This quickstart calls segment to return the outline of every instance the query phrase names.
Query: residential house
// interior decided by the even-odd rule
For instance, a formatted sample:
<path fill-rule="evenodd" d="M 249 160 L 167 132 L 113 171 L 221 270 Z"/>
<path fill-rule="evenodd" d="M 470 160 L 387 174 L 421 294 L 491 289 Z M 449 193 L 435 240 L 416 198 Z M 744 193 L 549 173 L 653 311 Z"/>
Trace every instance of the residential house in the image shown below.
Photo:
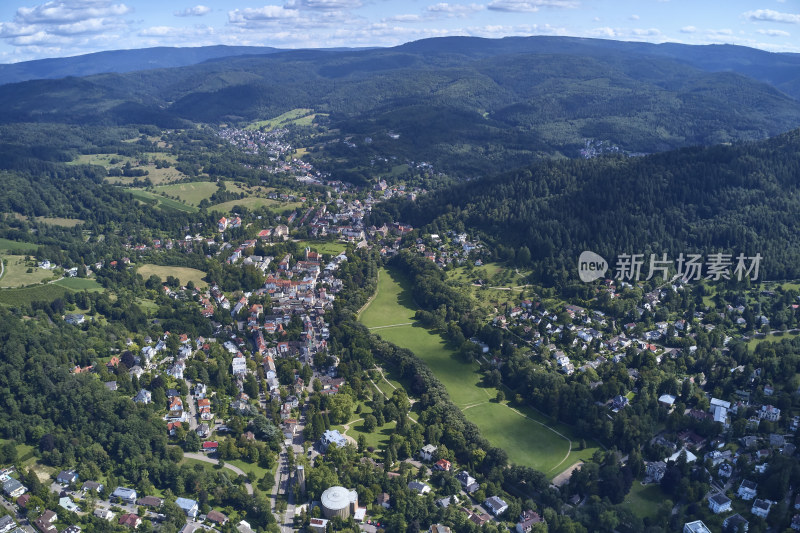
<path fill-rule="evenodd" d="M 319 533 L 325 533 L 327 530 L 327 526 L 329 521 L 327 519 L 319 518 L 311 518 L 309 525 L 312 531 Z"/>
<path fill-rule="evenodd" d="M 724 531 L 727 531 L 735 533 L 747 533 L 749 526 L 749 522 L 738 513 L 726 518 L 723 522 Z"/>
<path fill-rule="evenodd" d="M 766 518 L 769 513 L 771 506 L 773 502 L 769 500 L 759 499 L 755 499 L 751 508 L 751 513 L 762 518 Z"/>
<path fill-rule="evenodd" d="M 449 461 L 445 459 L 440 459 L 434 464 L 434 468 L 438 470 L 448 472 L 450 471 L 452 466 L 450 462 L 451 461 Z"/>
<path fill-rule="evenodd" d="M 163 503 L 163 499 L 153 496 L 146 496 L 137 500 L 136 504 L 139 506 L 146 507 L 154 508 L 155 509 L 160 508 Z"/>
<path fill-rule="evenodd" d="M 731 510 L 731 501 L 728 497 L 721 493 L 717 493 L 709 497 L 709 507 L 713 513 L 718 514 L 726 512 Z"/>
<path fill-rule="evenodd" d="M 778 421 L 780 417 L 781 410 L 778 408 L 771 405 L 762 405 L 761 409 L 758 411 L 758 415 L 759 419 L 765 419 L 769 421 Z"/>
<path fill-rule="evenodd" d="M 111 496 L 112 501 L 119 501 L 123 502 L 127 504 L 134 504 L 137 498 L 137 494 L 135 490 L 130 488 L 122 487 L 117 487 L 114 491 Z"/>
<path fill-rule="evenodd" d="M 457 480 L 461 483 L 462 487 L 466 492 L 471 493 L 475 492 L 479 489 L 479 485 L 475 479 L 466 471 L 460 471 L 456 476 Z"/>
<path fill-rule="evenodd" d="M 3 492 L 10 498 L 16 498 L 24 494 L 28 489 L 17 480 L 13 478 L 9 477 L 6 481 L 3 482 Z"/>
<path fill-rule="evenodd" d="M 449 507 L 452 503 L 454 505 L 458 503 L 458 499 L 456 495 L 452 495 L 436 500 L 436 504 L 440 507 L 445 508 Z"/>
<path fill-rule="evenodd" d="M 104 488 L 104 484 L 93 481 L 87 481 L 83 483 L 82 488 L 81 487 L 82 492 L 86 493 L 90 491 L 94 491 L 98 493 L 102 492 Z"/>
<path fill-rule="evenodd" d="M 543 518 L 541 518 L 539 514 L 531 510 L 527 510 L 522 512 L 515 527 L 516 533 L 530 533 L 535 524 L 544 522 Z"/>
<path fill-rule="evenodd" d="M 106 508 L 98 508 L 92 513 L 97 517 L 108 521 L 112 520 L 114 516 L 113 512 Z"/>
<path fill-rule="evenodd" d="M 501 514 L 506 511 L 508 507 L 507 503 L 497 496 L 493 496 L 488 498 L 484 501 L 484 505 L 493 515 L 497 516 Z"/>
<path fill-rule="evenodd" d="M 80 507 L 68 496 L 62 496 L 59 500 L 59 506 L 68 511 L 72 512 L 76 512 L 80 511 Z"/>
<path fill-rule="evenodd" d="M 451 528 L 447 526 L 439 524 L 434 524 L 430 526 L 429 533 L 451 533 Z"/>
<path fill-rule="evenodd" d="M 346 438 L 337 430 L 326 430 L 320 440 L 320 445 L 323 452 L 327 450 L 330 445 L 333 444 L 340 448 L 346 446 L 347 442 Z"/>
<path fill-rule="evenodd" d="M 664 476 L 666 469 L 666 463 L 662 461 L 657 461 L 655 462 L 651 462 L 646 465 L 645 474 L 645 480 L 648 482 L 659 483 Z"/>
<path fill-rule="evenodd" d="M 134 529 L 138 528 L 142 521 L 140 517 L 135 514 L 131 513 L 127 513 L 120 516 L 119 520 L 119 524 Z"/>
<path fill-rule="evenodd" d="M 180 497 L 176 499 L 176 505 L 184 511 L 187 516 L 191 518 L 195 518 L 199 511 L 199 506 L 197 501 L 190 499 Z"/>
<path fill-rule="evenodd" d="M 683 533 L 711 533 L 711 530 L 700 520 L 689 522 L 684 524 Z"/>
<path fill-rule="evenodd" d="M 390 499 L 390 495 L 384 492 L 378 495 L 376 499 L 377 504 L 386 509 L 391 509 Z"/>
<path fill-rule="evenodd" d="M 222 526 L 228 522 L 228 517 L 224 514 L 216 510 L 212 510 L 207 514 L 206 518 L 210 521 Z"/>
<path fill-rule="evenodd" d="M 140 390 L 134 398 L 134 402 L 139 403 L 145 404 L 150 404 L 152 400 L 151 392 L 144 389 L 140 389 Z"/>
<path fill-rule="evenodd" d="M 744 500 L 751 500 L 756 497 L 756 493 L 757 485 L 756 483 L 746 479 L 744 479 L 741 483 L 737 493 L 740 498 Z"/>
<path fill-rule="evenodd" d="M 33 522 L 34 527 L 41 533 L 56 533 L 57 529 L 54 524 L 57 519 L 57 515 L 54 511 L 47 509 L 49 510 L 45 510 L 43 514 Z"/>
<path fill-rule="evenodd" d="M 8 515 L 0 517 L 0 533 L 7 533 L 12 530 L 16 528 L 16 523 L 12 517 Z"/>
<path fill-rule="evenodd" d="M 412 481 L 408 483 L 408 488 L 413 491 L 420 495 L 425 494 L 431 491 L 430 487 L 427 484 L 416 481 Z"/>
<path fill-rule="evenodd" d="M 437 447 L 430 444 L 426 444 L 428 445 L 423 446 L 420 452 L 420 457 L 425 461 L 429 462 L 433 460 Z"/>

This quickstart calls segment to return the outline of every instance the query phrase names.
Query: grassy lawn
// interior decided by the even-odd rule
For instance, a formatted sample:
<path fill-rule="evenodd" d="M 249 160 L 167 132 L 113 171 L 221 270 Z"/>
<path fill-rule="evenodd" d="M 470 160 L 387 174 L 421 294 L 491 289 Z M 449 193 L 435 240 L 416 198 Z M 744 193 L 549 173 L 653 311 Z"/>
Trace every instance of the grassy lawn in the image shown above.
<path fill-rule="evenodd" d="M 798 336 L 798 333 L 787 333 L 783 334 L 779 333 L 777 334 L 771 334 L 764 337 L 752 338 L 747 342 L 747 346 L 750 350 L 754 350 L 757 345 L 764 342 L 779 342 L 783 339 L 792 339 Z"/>
<path fill-rule="evenodd" d="M 162 209 L 186 212 L 195 212 L 198 210 L 195 206 L 191 206 L 163 196 L 139 189 L 129 189 L 128 191 L 136 198 L 145 203 L 153 205 L 158 208 Z"/>
<path fill-rule="evenodd" d="M 27 252 L 34 253 L 37 248 L 37 244 L 4 239 L 0 238 L 0 250 L 6 251 L 19 252 Z"/>
<path fill-rule="evenodd" d="M 381 269 L 378 275 L 378 284 L 376 296 L 369 305 L 362 312 L 359 319 L 366 327 L 370 328 L 395 324 L 413 322 L 416 308 L 410 294 L 410 285 L 408 280 L 389 270 Z"/>
<path fill-rule="evenodd" d="M 532 409 L 514 410 L 506 404 L 489 401 L 496 396 L 496 389 L 481 386 L 477 363 L 464 363 L 439 335 L 422 327 L 411 325 L 380 327 L 413 321 L 415 307 L 411 298 L 407 281 L 392 272 L 382 269 L 379 275 L 378 292 L 369 306 L 363 312 L 359 320 L 387 341 L 410 350 L 427 363 L 433 372 L 446 388 L 453 402 L 463 410 L 467 419 L 475 423 L 492 445 L 504 448 L 513 462 L 539 469 L 552 478 L 578 460 L 590 458 L 596 449 L 593 442 L 584 450 L 576 451 L 577 444 L 569 428 L 546 419 Z"/>
<path fill-rule="evenodd" d="M 168 276 L 173 276 L 178 278 L 184 287 L 189 281 L 193 281 L 196 287 L 203 287 L 207 286 L 207 282 L 203 281 L 205 273 L 199 270 L 187 267 L 182 267 L 168 266 L 149 264 L 144 264 L 138 267 L 138 273 L 146 280 L 152 275 L 156 275 L 164 282 Z"/>
<path fill-rule="evenodd" d="M 37 284 L 45 280 L 52 279 L 54 275 L 52 271 L 40 268 L 36 266 L 31 267 L 25 263 L 25 256 L 17 255 L 9 255 L 1 257 L 5 262 L 5 269 L 4 274 L 0 280 L 0 288 L 14 288 Z M 27 272 L 28 269 L 32 269 L 32 272 Z"/>
<path fill-rule="evenodd" d="M 179 197 L 181 201 L 194 206 L 198 205 L 203 199 L 209 199 L 218 189 L 218 184 L 211 182 L 193 182 L 189 183 L 183 183 L 159 186 L 155 190 L 166 195 Z"/>
<path fill-rule="evenodd" d="M 64 278 L 54 283 L 54 285 L 58 285 L 75 291 L 87 290 L 91 292 L 100 292 L 104 290 L 102 286 L 94 279 L 82 278 Z"/>
<path fill-rule="evenodd" d="M 657 513 L 658 507 L 666 498 L 658 484 L 653 484 L 643 485 L 638 481 L 634 481 L 630 492 L 626 497 L 622 506 L 631 510 L 634 514 L 640 518 L 654 517 Z"/>
<path fill-rule="evenodd" d="M 231 181 L 224 181 L 223 183 L 228 191 L 234 193 L 238 194 L 242 193 L 246 195 L 252 195 L 256 196 L 265 195 L 275 190 L 275 188 L 258 185 L 252 186 L 244 183 Z"/>
<path fill-rule="evenodd" d="M 254 210 L 262 207 L 266 207 L 274 211 L 283 211 L 289 209 L 294 209 L 302 205 L 300 202 L 281 202 L 277 200 L 273 200 L 268 198 L 252 197 L 234 200 L 214 205 L 209 210 L 224 213 L 229 213 L 237 206 L 245 207 L 251 210 Z"/>
<path fill-rule="evenodd" d="M 69 228 L 72 228 L 76 226 L 84 223 L 84 221 L 79 219 L 68 218 L 58 217 L 35 217 L 36 221 L 41 223 L 58 226 Z"/>
<path fill-rule="evenodd" d="M 259 121 L 249 125 L 246 129 L 253 130 L 271 130 L 283 126 L 291 124 L 302 126 L 308 126 L 312 124 L 313 120 L 316 116 L 312 109 L 304 108 L 296 108 L 271 119 Z"/>
<path fill-rule="evenodd" d="M 271 472 L 255 464 L 248 463 L 241 460 L 227 460 L 226 463 L 241 468 L 246 473 L 253 483 L 262 478 L 265 474 Z M 235 475 L 232 471 L 228 472 Z"/>
<path fill-rule="evenodd" d="M 322 254 L 337 255 L 346 250 L 346 243 L 342 242 L 338 242 L 322 241 L 318 242 L 312 241 L 299 241 L 297 245 L 303 248 L 308 247 L 312 250 Z"/>

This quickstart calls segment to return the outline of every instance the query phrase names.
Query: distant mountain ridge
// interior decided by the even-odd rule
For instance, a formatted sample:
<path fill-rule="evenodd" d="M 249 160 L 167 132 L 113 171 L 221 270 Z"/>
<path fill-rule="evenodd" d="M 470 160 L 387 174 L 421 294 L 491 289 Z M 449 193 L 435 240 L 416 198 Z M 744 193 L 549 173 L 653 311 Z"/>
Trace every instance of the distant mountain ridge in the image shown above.
<path fill-rule="evenodd" d="M 80 77 L 104 73 L 121 73 L 144 70 L 179 67 L 197 64 L 206 61 L 225 57 L 251 55 L 262 55 L 277 52 L 281 49 L 269 47 L 233 46 L 218 45 L 201 47 L 158 47 L 139 49 L 106 51 L 64 58 L 52 58 L 8 64 L 0 64 L 0 84 L 16 83 L 36 79 L 56 79 L 71 76 Z"/>
<path fill-rule="evenodd" d="M 558 37 L 521 37 L 497 39 L 450 37 L 417 41 L 391 48 L 332 50 L 270 50 L 266 53 L 218 57 L 187 66 L 0 85 L 0 123 L 39 122 L 82 124 L 151 124 L 168 128 L 200 123 L 242 125 L 304 107 L 325 115 L 328 128 L 353 136 L 359 147 L 346 153 L 364 159 L 389 156 L 433 163 L 437 168 L 468 178 L 526 165 L 540 157 L 578 156 L 587 139 L 594 139 L 628 152 L 659 152 L 680 147 L 764 139 L 800 126 L 800 54 L 773 54 L 743 47 L 663 45 Z M 214 53 L 225 54 L 235 51 L 224 47 Z"/>

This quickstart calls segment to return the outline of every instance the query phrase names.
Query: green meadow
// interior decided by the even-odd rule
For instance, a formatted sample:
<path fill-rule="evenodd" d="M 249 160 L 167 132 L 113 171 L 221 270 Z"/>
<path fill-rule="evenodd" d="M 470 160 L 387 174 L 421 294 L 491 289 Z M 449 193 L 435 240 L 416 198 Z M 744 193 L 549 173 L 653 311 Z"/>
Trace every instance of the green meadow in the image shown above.
<path fill-rule="evenodd" d="M 570 428 L 550 420 L 530 408 L 516 409 L 504 402 L 495 402 L 496 389 L 483 387 L 477 363 L 464 363 L 436 332 L 413 324 L 416 308 L 410 293 L 408 281 L 392 271 L 382 269 L 379 273 L 378 289 L 374 298 L 361 313 L 360 321 L 385 340 L 412 351 L 426 363 L 446 388 L 452 400 L 464 413 L 467 419 L 475 423 L 491 444 L 504 449 L 512 462 L 536 468 L 551 478 L 578 461 L 589 459 L 597 448 L 592 442 L 583 450 L 577 450 L 577 442 Z"/>

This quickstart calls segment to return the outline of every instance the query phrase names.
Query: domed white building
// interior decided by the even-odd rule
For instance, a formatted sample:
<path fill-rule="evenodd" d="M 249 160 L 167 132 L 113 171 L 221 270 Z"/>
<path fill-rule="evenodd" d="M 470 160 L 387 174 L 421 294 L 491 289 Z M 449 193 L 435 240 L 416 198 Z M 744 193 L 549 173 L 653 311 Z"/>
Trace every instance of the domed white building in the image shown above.
<path fill-rule="evenodd" d="M 321 497 L 321 503 L 323 514 L 328 519 L 338 516 L 344 520 L 354 513 L 358 506 L 358 493 L 354 490 L 349 490 L 340 486 L 332 486 L 324 491 Z"/>

